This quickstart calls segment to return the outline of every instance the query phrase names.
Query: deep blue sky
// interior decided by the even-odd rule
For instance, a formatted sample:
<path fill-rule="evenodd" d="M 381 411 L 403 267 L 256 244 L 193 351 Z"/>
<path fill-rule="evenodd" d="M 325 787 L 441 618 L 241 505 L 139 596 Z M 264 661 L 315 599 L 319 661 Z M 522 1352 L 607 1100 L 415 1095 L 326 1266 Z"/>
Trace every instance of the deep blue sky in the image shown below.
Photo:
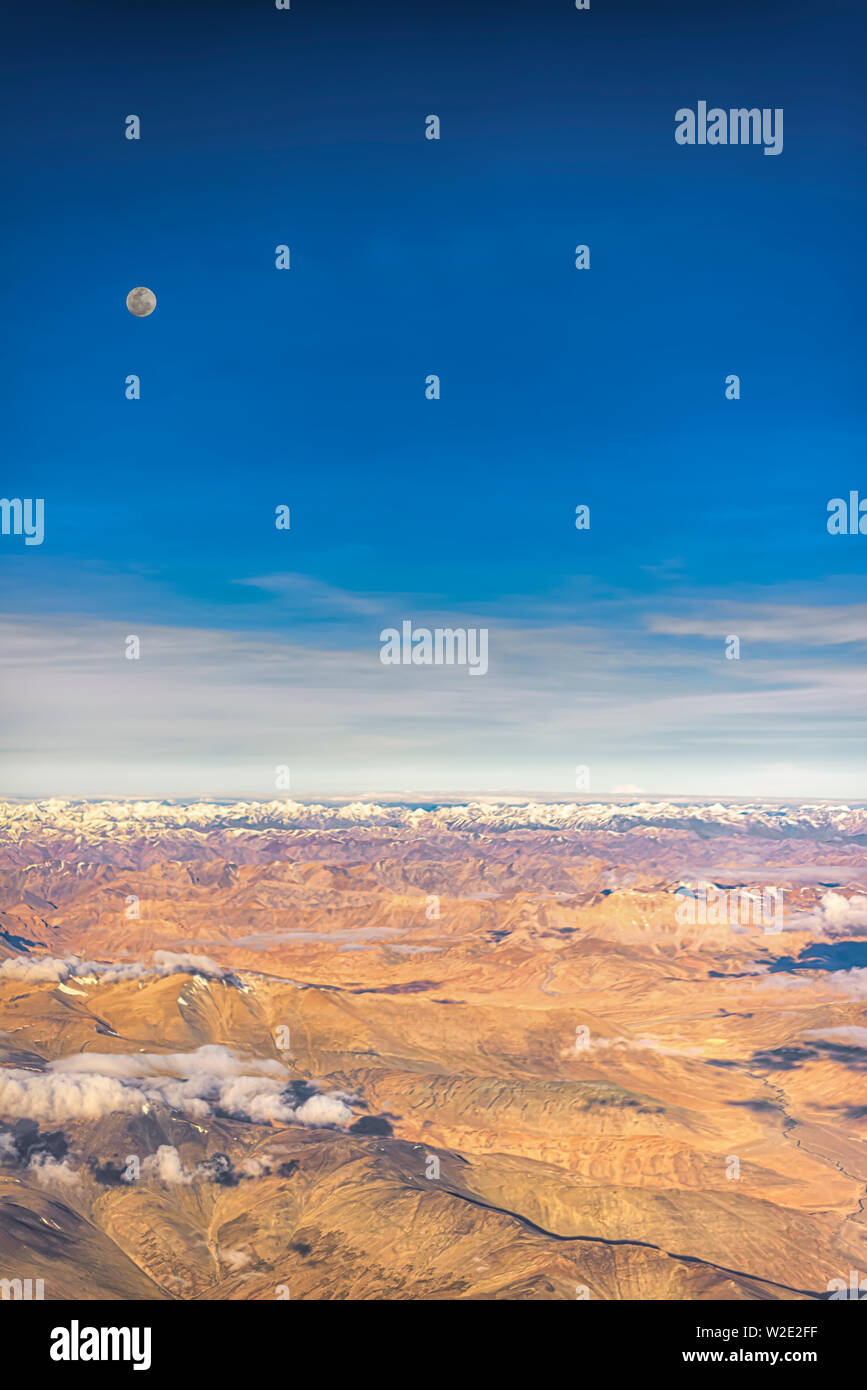
<path fill-rule="evenodd" d="M 4 612 L 46 637 L 39 657 L 13 652 L 11 724 L 24 717 L 22 756 L 6 763 L 10 791 L 138 791 L 144 765 L 177 767 L 186 754 L 130 719 L 123 738 L 140 746 L 141 763 L 111 744 L 103 716 L 68 725 L 60 689 L 68 682 L 86 706 L 116 632 L 206 632 L 368 659 L 371 682 L 392 675 L 377 662 L 381 625 L 427 614 L 487 623 L 512 633 L 516 677 L 493 744 L 489 684 L 508 678 L 501 662 L 438 728 L 408 690 L 399 743 L 387 749 L 399 712 L 377 724 L 375 687 L 365 736 L 336 753 L 322 730 L 302 733 L 321 690 L 352 690 L 336 663 L 294 694 L 285 721 L 301 753 L 245 743 L 242 726 L 283 720 L 244 680 L 245 649 L 205 741 L 166 792 L 252 789 L 235 765 L 312 759 L 297 791 L 452 785 L 559 789 L 560 768 L 597 760 L 602 782 L 716 794 L 723 769 L 745 795 L 776 787 L 758 765 L 786 766 L 787 793 L 856 795 L 844 772 L 863 762 L 863 727 L 844 729 L 819 699 L 795 706 L 770 760 L 746 710 L 734 735 L 721 712 L 691 711 L 702 752 L 681 748 L 679 716 L 643 731 L 632 698 L 711 697 L 747 671 L 720 666 L 715 604 L 724 634 L 763 616 L 762 691 L 792 690 L 793 671 L 830 663 L 852 676 L 863 667 L 866 538 L 827 536 L 826 500 L 867 484 L 865 442 L 863 14 L 855 3 L 591 3 L 399 5 L 295 0 L 287 13 L 263 1 L 241 5 L 20 5 L 7 24 L 2 92 L 5 139 L 3 495 L 46 498 L 46 543 L 35 549 L 3 536 Z M 676 108 L 709 105 L 784 108 L 784 153 L 772 159 L 757 148 L 682 148 L 673 141 Z M 557 746 L 534 747 L 539 661 L 559 691 L 565 651 L 576 653 L 567 688 L 604 666 L 621 723 L 594 726 L 595 752 L 580 756 L 586 718 L 556 697 Z M 75 635 L 74 655 L 57 656 L 58 709 L 33 713 L 29 682 L 52 671 L 48 624 Z M 801 641 L 794 611 L 852 609 L 845 642 Z M 522 659 L 516 634 L 575 625 L 595 634 Z M 139 322 L 123 306 L 133 285 L 153 287 L 158 311 Z M 292 506 L 291 533 L 274 530 L 275 504 Z M 574 531 L 577 502 L 591 504 L 591 532 Z M 591 271 L 572 268 L 576 243 L 591 245 Z M 124 400 L 124 378 L 141 375 L 142 401 Z M 274 269 L 274 247 L 291 245 L 292 270 Z M 423 139 L 427 114 L 441 116 L 442 140 Z M 126 114 L 141 116 L 142 140 L 124 139 Z M 729 372 L 741 376 L 742 400 L 723 399 Z M 442 400 L 425 400 L 424 378 L 441 375 Z M 473 768 L 476 724 L 490 744 Z M 526 757 L 509 769 L 525 729 Z"/>

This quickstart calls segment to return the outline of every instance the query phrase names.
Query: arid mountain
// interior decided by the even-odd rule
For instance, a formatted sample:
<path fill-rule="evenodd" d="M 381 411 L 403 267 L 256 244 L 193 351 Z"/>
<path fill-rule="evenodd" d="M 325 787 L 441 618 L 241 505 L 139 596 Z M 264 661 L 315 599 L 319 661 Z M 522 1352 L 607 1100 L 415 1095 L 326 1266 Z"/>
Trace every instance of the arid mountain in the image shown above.
<path fill-rule="evenodd" d="M 0 1278 L 44 1279 L 46 1298 L 796 1299 L 826 1297 L 832 1281 L 866 1269 L 867 879 L 864 809 L 833 806 L 511 805 L 408 807 L 48 802 L 0 809 Z"/>

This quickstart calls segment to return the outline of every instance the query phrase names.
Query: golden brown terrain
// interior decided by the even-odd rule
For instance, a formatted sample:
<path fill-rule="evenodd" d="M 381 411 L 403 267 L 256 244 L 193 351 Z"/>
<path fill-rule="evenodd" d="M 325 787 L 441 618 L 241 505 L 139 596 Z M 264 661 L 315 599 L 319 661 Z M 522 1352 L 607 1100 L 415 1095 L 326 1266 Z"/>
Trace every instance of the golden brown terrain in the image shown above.
<path fill-rule="evenodd" d="M 45 803 L 3 808 L 0 875 L 0 1278 L 44 1278 L 46 1298 L 797 1299 L 828 1296 L 829 1282 L 866 1269 L 867 902 L 862 811 L 785 808 L 461 808 L 408 812 L 369 808 L 100 806 Z M 702 912 L 699 884 L 725 891 L 773 886 L 782 894 L 773 923 Z"/>

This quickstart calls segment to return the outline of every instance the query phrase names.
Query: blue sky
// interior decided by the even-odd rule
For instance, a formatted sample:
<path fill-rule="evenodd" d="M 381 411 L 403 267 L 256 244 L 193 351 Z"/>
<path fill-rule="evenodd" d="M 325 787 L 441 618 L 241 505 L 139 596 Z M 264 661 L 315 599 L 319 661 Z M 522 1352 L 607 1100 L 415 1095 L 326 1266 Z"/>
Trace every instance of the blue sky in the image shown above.
<path fill-rule="evenodd" d="M 14 192 L 3 259 L 5 496 L 45 497 L 47 538 L 39 548 L 1 536 L 4 789 L 13 794 L 273 795 L 275 765 L 290 764 L 294 794 L 515 792 L 575 796 L 575 765 L 590 766 L 590 787 L 694 795 L 863 796 L 867 538 L 827 535 L 826 501 L 867 485 L 864 461 L 864 112 L 857 61 L 865 26 L 856 4 L 728 5 L 593 3 L 589 13 L 558 3 L 412 6 L 296 2 L 286 13 L 263 4 L 44 6 L 12 16 L 4 78 L 4 185 Z M 379 631 L 403 620 L 489 628 L 489 674 L 381 666 Z M 784 153 L 676 145 L 674 111 L 705 99 L 712 105 L 784 108 Z M 123 300 L 135 284 L 158 294 L 152 318 L 132 319 Z M 123 659 L 127 634 L 142 635 L 141 661 Z M 723 659 L 727 634 L 742 635 L 741 661 Z M 574 530 L 575 504 L 591 505 L 591 530 Z M 591 246 L 591 270 L 574 270 L 575 244 Z M 274 248 L 291 245 L 292 270 L 275 270 Z M 127 374 L 141 376 L 142 400 L 124 400 Z M 123 138 L 128 113 L 142 118 L 141 141 Z M 427 114 L 440 115 L 442 139 L 423 139 Z M 741 400 L 724 400 L 727 374 L 741 376 Z M 291 506 L 291 531 L 273 527 L 278 503 Z M 425 400 L 427 374 L 441 376 L 442 399 Z"/>

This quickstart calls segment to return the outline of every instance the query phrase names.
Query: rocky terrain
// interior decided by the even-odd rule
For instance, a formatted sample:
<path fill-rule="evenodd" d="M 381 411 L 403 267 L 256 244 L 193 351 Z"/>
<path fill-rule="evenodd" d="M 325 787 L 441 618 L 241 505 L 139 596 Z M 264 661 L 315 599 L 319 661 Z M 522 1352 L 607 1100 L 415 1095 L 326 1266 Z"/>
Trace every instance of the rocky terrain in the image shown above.
<path fill-rule="evenodd" d="M 467 806 L 302 806 L 296 803 L 50 803 L 0 805 L 0 1278 L 44 1279 L 45 1298 L 192 1299 L 803 1299 L 827 1297 L 830 1282 L 867 1269 L 867 1087 L 867 813 L 856 806 L 478 803 Z"/>

